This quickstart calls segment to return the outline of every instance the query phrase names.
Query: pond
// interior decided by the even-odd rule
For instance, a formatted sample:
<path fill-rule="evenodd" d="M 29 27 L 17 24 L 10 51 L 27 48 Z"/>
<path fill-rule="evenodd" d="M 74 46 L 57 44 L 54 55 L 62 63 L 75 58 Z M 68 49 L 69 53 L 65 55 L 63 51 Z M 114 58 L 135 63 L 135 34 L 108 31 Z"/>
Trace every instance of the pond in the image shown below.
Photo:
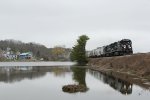
<path fill-rule="evenodd" d="M 132 83 L 127 82 L 126 80 L 122 80 L 99 72 L 88 69 L 76 67 L 74 66 L 66 66 L 62 65 L 64 66 L 10 66 L 0 67 L 0 99 L 3 100 L 121 100 L 149 100 L 150 96 L 150 90 L 145 88 L 143 88 Z M 87 89 L 86 91 L 71 93 L 65 92 L 61 88 L 66 85 L 71 85 L 77 84 L 75 85 L 83 85 L 88 88 Z"/>

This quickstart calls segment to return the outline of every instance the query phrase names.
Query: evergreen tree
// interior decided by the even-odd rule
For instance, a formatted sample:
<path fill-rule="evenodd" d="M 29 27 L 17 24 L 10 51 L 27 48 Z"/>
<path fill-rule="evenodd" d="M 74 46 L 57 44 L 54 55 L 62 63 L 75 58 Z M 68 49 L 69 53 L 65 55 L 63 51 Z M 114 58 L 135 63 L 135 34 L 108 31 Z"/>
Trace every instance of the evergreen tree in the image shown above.
<path fill-rule="evenodd" d="M 71 52 L 71 55 L 70 56 L 72 61 L 77 61 L 78 65 L 85 65 L 87 63 L 86 52 L 85 48 L 87 40 L 89 40 L 89 37 L 85 35 L 81 35 L 77 41 L 77 43 L 73 48 Z"/>

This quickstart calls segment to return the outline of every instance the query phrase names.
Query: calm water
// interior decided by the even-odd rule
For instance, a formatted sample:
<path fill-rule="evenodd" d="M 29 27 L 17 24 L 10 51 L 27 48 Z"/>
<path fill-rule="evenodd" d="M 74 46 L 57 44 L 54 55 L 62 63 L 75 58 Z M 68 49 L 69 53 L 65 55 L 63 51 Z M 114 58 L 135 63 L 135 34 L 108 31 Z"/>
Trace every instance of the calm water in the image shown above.
<path fill-rule="evenodd" d="M 0 62 L 0 67 L 7 66 L 66 66 L 73 65 L 76 63 L 70 62 L 56 62 L 52 61 L 54 62 L 50 61 L 52 62 L 46 62 L 43 61 L 39 62 Z"/>
<path fill-rule="evenodd" d="M 149 89 L 145 89 L 141 87 L 135 85 L 131 83 L 126 82 L 125 80 L 121 80 L 111 76 L 105 75 L 99 72 L 87 69 L 75 67 L 66 66 L 61 66 L 27 66 L 17 67 L 13 66 L 9 67 L 0 67 L 0 100 L 149 100 L 150 96 L 150 92 Z M 69 84 L 82 84 L 86 86 L 88 88 L 86 92 L 68 93 L 62 91 L 63 86 Z"/>

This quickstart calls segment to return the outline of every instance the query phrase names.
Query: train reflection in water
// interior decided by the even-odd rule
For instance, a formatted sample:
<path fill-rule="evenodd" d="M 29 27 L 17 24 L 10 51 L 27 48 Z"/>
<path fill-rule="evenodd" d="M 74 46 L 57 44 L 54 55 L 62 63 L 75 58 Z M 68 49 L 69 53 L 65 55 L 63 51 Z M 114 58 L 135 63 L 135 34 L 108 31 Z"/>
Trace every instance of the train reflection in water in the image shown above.
<path fill-rule="evenodd" d="M 97 71 L 89 70 L 88 71 L 89 73 L 96 78 L 102 81 L 110 86 L 121 93 L 126 95 L 131 94 L 132 94 L 132 85 L 134 85 L 124 80 L 122 80 L 118 78 L 114 77 L 110 75 L 105 74 Z"/>

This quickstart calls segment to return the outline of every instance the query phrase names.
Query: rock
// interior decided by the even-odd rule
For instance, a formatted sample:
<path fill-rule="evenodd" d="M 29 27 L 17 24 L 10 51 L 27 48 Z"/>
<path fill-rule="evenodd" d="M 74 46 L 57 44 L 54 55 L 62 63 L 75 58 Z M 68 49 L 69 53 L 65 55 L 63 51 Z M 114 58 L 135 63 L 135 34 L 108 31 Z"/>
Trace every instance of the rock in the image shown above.
<path fill-rule="evenodd" d="M 87 91 L 87 87 L 84 85 L 66 85 L 62 87 L 62 90 L 65 92 L 71 93 L 82 92 L 86 92 Z"/>

